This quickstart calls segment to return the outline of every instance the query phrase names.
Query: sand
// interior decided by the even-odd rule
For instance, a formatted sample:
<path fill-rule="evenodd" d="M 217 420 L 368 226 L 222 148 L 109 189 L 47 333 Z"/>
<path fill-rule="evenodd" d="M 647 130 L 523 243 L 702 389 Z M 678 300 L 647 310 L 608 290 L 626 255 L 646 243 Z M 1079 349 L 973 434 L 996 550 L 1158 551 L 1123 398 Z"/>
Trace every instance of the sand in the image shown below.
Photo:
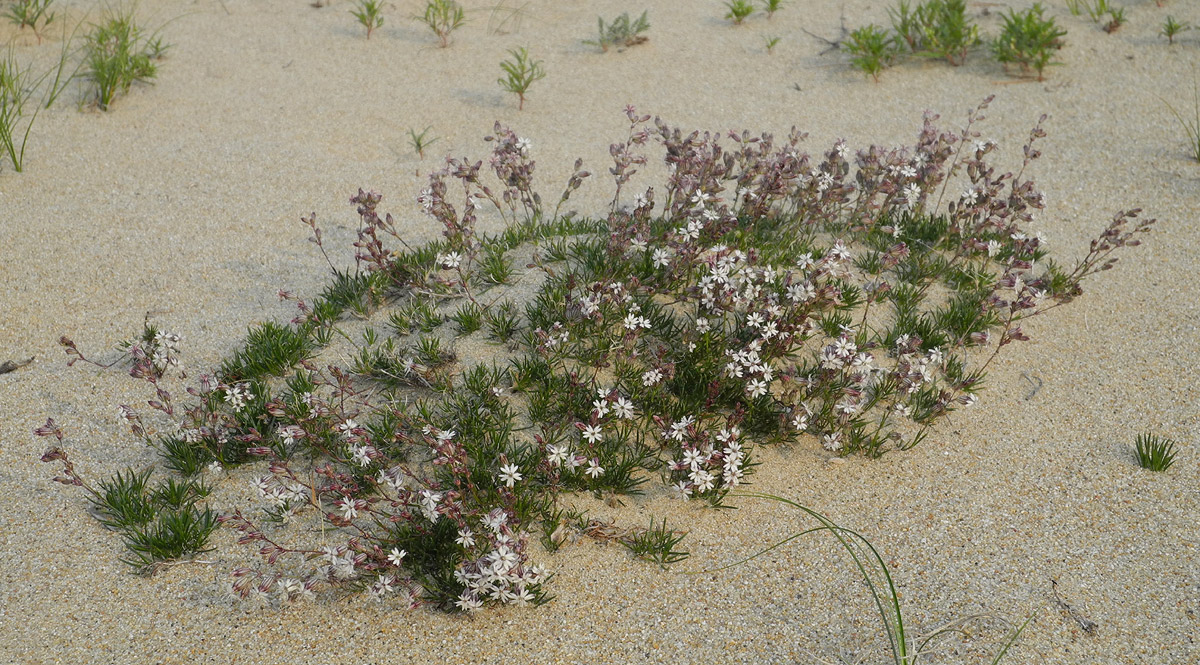
<path fill-rule="evenodd" d="M 328 270 L 298 218 L 315 210 L 337 262 L 349 262 L 356 218 L 346 201 L 360 186 L 380 191 L 412 243 L 437 236 L 412 199 L 446 154 L 483 158 L 496 119 L 531 139 L 543 195 L 555 198 L 578 156 L 598 175 L 609 167 L 608 144 L 625 137 L 627 103 L 683 128 L 786 132 L 793 124 L 812 134 L 806 148 L 816 154 L 843 136 L 853 148 L 912 141 L 925 109 L 937 110 L 952 128 L 986 95 L 997 95 L 981 131 L 1000 145 L 1001 167 L 1019 167 L 1021 145 L 1039 114 L 1049 113 L 1043 158 L 1031 169 L 1049 203 L 1036 223 L 1061 261 L 1072 262 L 1116 211 L 1138 206 L 1160 221 L 1156 232 L 1112 270 L 1086 283 L 1086 296 L 1031 323 L 1032 341 L 1011 349 L 990 372 L 981 403 L 943 423 L 919 448 L 879 459 L 834 461 L 813 442 L 763 452 L 752 489 L 788 496 L 864 533 L 885 554 L 900 590 L 911 634 L 983 612 L 1012 622 L 1038 611 L 1006 663 L 1183 663 L 1200 661 L 1200 555 L 1198 543 L 1200 296 L 1195 249 L 1200 241 L 1200 166 L 1189 158 L 1182 129 L 1160 97 L 1189 113 L 1200 33 L 1185 33 L 1172 48 L 1157 34 L 1166 15 L 1200 24 L 1200 5 L 1182 0 L 1125 2 L 1129 22 L 1112 36 L 1053 2 L 1049 11 L 1069 32 L 1061 60 L 1043 83 L 1017 81 L 981 52 L 957 69 L 940 62 L 907 63 L 871 82 L 803 30 L 837 39 L 841 14 L 849 26 L 888 21 L 884 1 L 791 2 L 771 22 L 760 16 L 731 28 L 720 1 L 465 1 L 470 21 L 444 50 L 410 17 L 421 3 L 407 0 L 386 5 L 386 23 L 368 42 L 341 0 L 319 10 L 300 0 L 141 0 L 137 14 L 171 45 L 154 85 L 137 85 L 106 113 L 77 108 L 78 88 L 36 119 L 23 174 L 0 168 L 0 360 L 35 358 L 34 364 L 0 376 L 0 663 L 383 663 L 888 662 L 877 616 L 848 559 L 825 538 L 803 540 L 729 571 L 687 574 L 728 563 L 807 525 L 794 510 L 744 498 L 731 513 L 655 496 L 606 513 L 625 525 L 644 524 L 651 513 L 688 526 L 690 558 L 665 572 L 587 540 L 541 559 L 555 572 L 550 605 L 454 616 L 355 599 L 279 608 L 235 603 L 225 592 L 228 570 L 252 558 L 221 531 L 206 565 L 179 566 L 147 580 L 120 563 L 121 543 L 87 514 L 83 494 L 50 481 L 56 470 L 37 461 L 47 442 L 30 433 L 50 416 L 62 425 L 78 469 L 93 479 L 157 459 L 116 421 L 116 404 L 145 400 L 144 390 L 120 371 L 66 365 L 56 341 L 64 333 L 104 360 L 139 330 L 145 316 L 183 336 L 187 366 L 203 371 L 233 349 L 251 323 L 292 317 L 279 288 L 310 298 L 320 291 Z M 650 9 L 649 43 L 603 55 L 581 42 L 594 36 L 596 17 Z M 506 50 L 523 45 L 544 62 L 549 76 L 532 88 L 523 111 L 494 83 Z M 929 663 L 987 663 L 1007 629 L 995 618 L 929 653 Z M 1179 462 L 1164 475 L 1138 469 L 1128 449 L 1142 430 L 1181 440 Z M 5 25 L 19 59 L 44 65 L 58 53 L 57 26 L 42 46 Z M 603 214 L 612 184 L 597 175 L 571 199 L 580 214 Z M 999 32 L 998 10 L 1024 1 L 970 4 L 986 35 Z M 438 138 L 423 160 L 412 153 L 406 133 L 427 127 Z M 99 15 L 93 3 L 58 0 L 67 23 Z M 1090 634 L 1053 602 L 1052 579 L 1061 598 L 1098 627 Z M 248 470 L 219 482 L 246 488 Z M 783 38 L 769 55 L 763 44 L 768 35 Z"/>

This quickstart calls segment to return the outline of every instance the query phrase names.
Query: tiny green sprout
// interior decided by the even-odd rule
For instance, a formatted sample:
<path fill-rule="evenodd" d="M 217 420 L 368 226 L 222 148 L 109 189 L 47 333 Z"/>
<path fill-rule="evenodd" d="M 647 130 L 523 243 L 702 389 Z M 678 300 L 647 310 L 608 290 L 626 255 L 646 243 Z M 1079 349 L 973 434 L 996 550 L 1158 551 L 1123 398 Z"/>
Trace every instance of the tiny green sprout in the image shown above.
<path fill-rule="evenodd" d="M 739 25 L 755 11 L 754 6 L 749 0 L 730 0 L 725 3 L 728 10 L 724 18 L 732 20 L 735 25 Z"/>
<path fill-rule="evenodd" d="M 366 29 L 366 37 L 369 40 L 374 29 L 381 27 L 384 21 L 382 14 L 382 0 L 358 0 L 358 6 L 350 12 Z"/>
<path fill-rule="evenodd" d="M 781 9 L 784 4 L 784 0 L 763 0 L 763 9 L 769 19 L 773 18 L 774 13 Z"/>
<path fill-rule="evenodd" d="M 777 36 L 772 36 L 768 37 L 764 37 L 764 42 L 765 48 L 768 54 L 772 53 L 775 46 L 781 41 L 781 37 Z"/>
<path fill-rule="evenodd" d="M 1166 471 L 1173 465 L 1178 451 L 1176 441 L 1150 433 L 1138 434 L 1135 440 L 1135 455 L 1139 465 L 1145 469 L 1158 472 Z"/>
<path fill-rule="evenodd" d="M 1172 16 L 1167 16 L 1162 28 L 1160 34 L 1168 39 L 1169 45 L 1173 45 L 1175 36 L 1193 27 L 1185 22 L 1181 23 Z"/>
<path fill-rule="evenodd" d="M 439 139 L 439 137 L 434 137 L 426 138 L 431 127 L 426 127 L 422 132 L 418 133 L 413 129 L 409 128 L 408 132 L 410 144 L 421 160 L 424 158 L 424 152 L 426 148 Z"/>
<path fill-rule="evenodd" d="M 1125 7 L 1110 9 L 1108 12 L 1109 20 L 1103 27 L 1104 31 L 1111 34 L 1117 31 L 1126 21 L 1125 12 Z"/>
<path fill-rule="evenodd" d="M 500 62 L 500 67 L 505 72 L 505 76 L 497 79 L 498 84 L 505 90 L 517 95 L 519 99 L 519 110 L 523 110 L 523 106 L 528 89 L 535 82 L 545 77 L 545 72 L 541 61 L 531 59 L 525 47 L 508 50 L 513 59 Z"/>
<path fill-rule="evenodd" d="M 675 550 L 676 546 L 685 538 L 686 533 L 680 533 L 667 528 L 665 517 L 659 525 L 652 518 L 648 529 L 640 529 L 618 541 L 637 557 L 656 564 L 665 569 L 668 564 L 675 563 L 688 557 L 689 553 L 685 550 Z"/>
<path fill-rule="evenodd" d="M 460 5 L 454 0 L 428 0 L 423 14 L 414 18 L 424 24 L 438 37 L 439 47 L 444 48 L 449 45 L 451 33 L 465 22 L 464 11 Z"/>

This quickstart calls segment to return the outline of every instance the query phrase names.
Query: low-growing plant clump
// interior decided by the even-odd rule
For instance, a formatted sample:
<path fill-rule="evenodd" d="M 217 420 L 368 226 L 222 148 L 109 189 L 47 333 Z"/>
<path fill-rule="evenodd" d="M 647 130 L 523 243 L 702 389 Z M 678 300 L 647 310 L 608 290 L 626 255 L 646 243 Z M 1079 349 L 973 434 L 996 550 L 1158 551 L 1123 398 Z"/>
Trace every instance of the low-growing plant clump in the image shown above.
<path fill-rule="evenodd" d="M 1148 433 L 1138 434 L 1135 440 L 1134 452 L 1139 466 L 1145 469 L 1158 472 L 1166 471 L 1173 465 L 1178 452 L 1177 443 L 1171 439 Z"/>
<path fill-rule="evenodd" d="M 85 36 L 84 54 L 84 74 L 91 86 L 89 95 L 93 103 L 101 110 L 107 110 L 117 96 L 128 92 L 133 83 L 151 81 L 157 74 L 156 61 L 161 59 L 167 48 L 156 34 L 148 34 L 136 22 L 130 12 L 108 15 Z"/>
<path fill-rule="evenodd" d="M 449 158 L 416 199 L 420 210 L 443 229 L 443 239 L 417 248 L 404 243 L 392 217 L 379 211 L 382 195 L 360 190 L 351 200 L 360 221 L 353 272 L 334 270 L 329 288 L 313 301 L 298 300 L 291 325 L 263 324 L 250 330 L 244 348 L 189 389 L 190 405 L 172 399 L 178 339 L 150 330 L 128 348 L 132 376 L 155 392 L 146 417 L 125 404 L 120 415 L 182 478 L 253 463 L 262 511 L 233 510 L 219 518 L 263 559 L 233 571 L 232 593 L 297 601 L 331 590 L 361 591 L 406 605 L 465 611 L 548 600 L 549 573 L 530 558 L 536 531 L 551 550 L 563 542 L 563 528 L 589 533 L 587 515 L 570 505 L 572 494 L 616 499 L 661 482 L 682 498 L 719 506 L 754 474 L 756 447 L 786 442 L 823 447 L 829 454 L 877 456 L 918 445 L 939 422 L 976 402 L 988 369 L 1005 347 L 1028 338 L 1027 321 L 1077 298 L 1087 277 L 1114 265 L 1118 248 L 1135 245 L 1152 226 L 1134 210 L 1117 214 L 1076 264 L 1065 268 L 1048 257 L 1044 239 L 1027 227 L 1045 202 L 1024 171 L 1039 156 L 1040 122 L 1031 133 L 1017 172 L 999 172 L 989 161 L 996 146 L 977 132 L 986 101 L 959 132 L 940 131 L 929 113 L 913 146 L 852 150 L 842 140 L 814 158 L 801 150 L 804 134 L 688 133 L 628 108 L 629 133 L 610 147 L 615 192 L 603 218 L 583 218 L 561 209 L 590 175 L 579 161 L 553 208 L 536 190 L 531 142 L 496 124 L 489 164 Z M 685 556 L 680 533 L 656 522 L 607 537 L 620 541 L 635 555 L 665 566 Z M 668 173 L 665 184 L 632 189 L 652 142 L 663 147 Z M 44 459 L 66 465 L 62 483 L 81 485 L 61 446 L 63 431 L 52 421 L 36 433 L 59 440 Z M 492 342 L 494 353 L 482 358 L 459 354 L 456 334 Z M 147 495 L 141 474 L 130 471 L 108 483 L 123 495 Z M 506 222 L 498 234 L 479 233 L 476 221 L 486 213 Z M 64 337 L 71 361 L 95 362 Z M 320 226 L 308 215 L 314 243 L 324 252 Z M 537 287 L 509 285 L 518 269 Z"/>
<path fill-rule="evenodd" d="M 983 42 L 977 25 L 967 16 L 965 0 L 926 0 L 913 5 L 907 0 L 900 0 L 895 7 L 889 9 L 892 25 L 891 30 L 872 24 L 852 30 L 842 42 L 832 42 L 851 56 L 851 64 L 877 81 L 882 70 L 893 65 L 906 53 L 918 57 L 943 59 L 953 66 L 962 65 L 973 48 Z M 1066 31 L 1059 28 L 1053 18 L 1045 18 L 1042 6 L 1036 3 L 1031 7 L 1019 12 L 1009 9 L 1000 35 L 990 42 L 990 50 L 1000 63 L 1019 65 L 1022 73 L 1036 72 L 1039 81 L 1043 79 L 1045 67 L 1052 64 L 1053 53 L 1061 48 Z"/>
<path fill-rule="evenodd" d="M 21 29 L 30 27 L 40 45 L 45 28 L 55 20 L 55 13 L 49 9 L 55 0 L 15 0 L 4 12 L 4 16 Z"/>
<path fill-rule="evenodd" d="M 1039 81 L 1044 80 L 1043 70 L 1052 63 L 1053 52 L 1061 48 L 1066 31 L 1057 27 L 1053 19 L 1044 18 L 1044 8 L 1036 2 L 1032 7 L 1020 12 L 1009 10 L 1008 14 L 1003 16 L 1004 24 L 1001 34 L 992 44 L 993 53 L 998 61 L 1005 64 L 1018 64 L 1024 72 L 1035 71 Z"/>
<path fill-rule="evenodd" d="M 598 17 L 598 40 L 584 42 L 590 45 L 599 46 L 603 52 L 607 52 L 611 47 L 616 47 L 620 50 L 646 42 L 648 38 L 643 33 L 649 29 L 648 12 L 644 11 L 637 19 L 631 19 L 627 11 L 606 25 L 602 17 Z"/>

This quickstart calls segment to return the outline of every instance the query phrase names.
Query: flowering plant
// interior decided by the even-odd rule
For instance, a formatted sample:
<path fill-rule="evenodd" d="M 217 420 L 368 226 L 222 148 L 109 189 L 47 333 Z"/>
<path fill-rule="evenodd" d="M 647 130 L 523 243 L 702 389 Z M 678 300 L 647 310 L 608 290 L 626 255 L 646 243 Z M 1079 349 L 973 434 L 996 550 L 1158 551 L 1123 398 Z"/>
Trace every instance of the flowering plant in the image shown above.
<path fill-rule="evenodd" d="M 1028 228 L 1044 198 L 1023 175 L 1044 132 L 1035 125 L 1016 174 L 998 172 L 988 161 L 996 146 L 975 130 L 990 99 L 973 110 L 961 132 L 940 132 L 929 113 L 914 146 L 851 151 L 843 140 L 815 159 L 799 149 L 804 135 L 685 133 L 628 108 L 629 136 L 611 147 L 616 193 L 602 222 L 559 212 L 589 175 L 578 162 L 552 215 L 535 190 L 531 143 L 497 124 L 487 176 L 482 164 L 451 158 L 416 199 L 423 212 L 443 228 L 444 239 L 400 252 L 387 249 L 385 239 L 399 236 L 377 193 L 359 191 L 351 200 L 361 219 L 354 273 L 340 272 L 312 306 L 300 300 L 293 326 L 259 325 L 216 375 L 203 377 L 175 433 L 157 437 L 130 406 L 121 409 L 136 434 L 162 449 L 169 467 L 186 476 L 262 459 L 252 483 L 265 507 L 260 517 L 236 510 L 220 519 L 259 553 L 264 565 L 235 569 L 231 588 L 239 597 L 268 596 L 295 602 L 326 588 L 368 591 L 377 598 L 471 612 L 493 604 L 543 603 L 548 573 L 531 558 L 531 532 L 541 527 L 546 545 L 557 548 L 569 523 L 596 534 L 585 515 L 559 507 L 565 493 L 635 494 L 656 475 L 681 496 L 718 505 L 754 471 L 754 447 L 780 441 L 813 441 L 839 456 L 859 452 L 872 457 L 918 444 L 946 415 L 975 403 L 987 369 L 1005 346 L 1027 339 L 1026 321 L 1079 297 L 1082 279 L 1113 266 L 1115 249 L 1135 245 L 1152 224 L 1135 211 L 1118 214 L 1071 270 L 1047 258 L 1045 239 Z M 662 564 L 681 559 L 680 534 L 653 523 L 622 536 L 631 551 Z M 651 142 L 664 147 L 668 173 L 665 187 L 627 192 Z M 164 419 L 174 415 L 155 356 L 144 353 L 140 373 L 161 395 L 150 403 Z M 459 334 L 486 337 L 499 344 L 490 359 L 460 358 L 451 319 Z M 520 255 L 542 280 L 533 292 L 508 288 L 512 258 Z M 356 347 L 349 368 L 318 357 L 336 334 Z M 477 234 L 475 221 L 487 210 L 509 223 L 498 236 Z M 377 307 L 391 301 L 390 334 L 379 334 Z M 294 527 L 305 521 L 319 522 L 320 543 Z M 67 463 L 67 481 L 78 477 L 58 448 L 47 460 Z M 304 218 L 320 247 L 321 230 L 312 216 Z M 363 324 L 339 319 L 347 309 L 359 313 Z M 361 344 L 347 331 L 360 325 Z"/>

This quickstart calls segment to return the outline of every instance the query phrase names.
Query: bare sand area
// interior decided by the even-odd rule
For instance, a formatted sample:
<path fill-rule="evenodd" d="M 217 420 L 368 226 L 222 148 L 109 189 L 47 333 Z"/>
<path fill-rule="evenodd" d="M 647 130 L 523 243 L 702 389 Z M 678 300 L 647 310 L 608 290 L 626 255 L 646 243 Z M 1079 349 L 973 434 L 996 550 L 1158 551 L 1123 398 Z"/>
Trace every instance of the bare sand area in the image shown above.
<path fill-rule="evenodd" d="M 554 572 L 551 604 L 454 616 L 356 598 L 283 607 L 241 604 L 226 593 L 229 570 L 254 556 L 220 531 L 208 565 L 180 566 L 145 579 L 120 563 L 121 541 L 88 515 L 83 494 L 55 483 L 33 429 L 54 416 L 81 471 L 93 479 L 157 460 L 115 417 L 116 405 L 146 400 L 144 389 L 118 370 L 68 366 L 57 341 L 64 334 L 103 357 L 139 331 L 145 316 L 182 335 L 187 366 L 213 368 L 255 322 L 290 320 L 295 310 L 275 293 L 319 294 L 329 273 L 299 217 L 315 211 L 336 260 L 350 262 L 357 219 L 347 199 L 360 187 L 379 191 L 413 244 L 438 236 L 413 199 L 447 154 L 483 159 L 497 119 L 531 141 L 541 191 L 556 197 L 577 156 L 596 174 L 570 201 L 581 215 L 603 215 L 612 196 L 608 147 L 627 133 L 626 104 L 689 130 L 809 131 L 807 149 L 816 155 L 843 137 L 852 148 L 911 143 L 928 108 L 953 129 L 987 95 L 996 95 L 980 131 L 999 144 L 999 167 L 1016 169 L 1029 128 L 1046 112 L 1044 155 L 1031 169 L 1048 202 L 1035 224 L 1060 262 L 1073 262 L 1116 211 L 1140 206 L 1160 223 L 1116 268 L 1088 281 L 1083 298 L 1031 322 L 1031 337 L 994 364 L 980 403 L 952 418 L 912 451 L 835 462 L 816 442 L 762 451 L 751 489 L 788 496 L 868 536 L 890 564 L 914 635 L 981 612 L 1016 621 L 1038 612 L 1004 663 L 1200 663 L 1200 463 L 1194 443 L 1200 438 L 1200 262 L 1200 169 L 1164 99 L 1188 114 L 1200 59 L 1200 30 L 1183 34 L 1171 48 L 1158 33 L 1167 14 L 1200 25 L 1200 2 L 1118 0 L 1129 21 L 1112 36 L 1051 0 L 1048 11 L 1069 34 L 1045 82 L 1013 79 L 981 49 L 960 68 L 933 61 L 902 63 L 873 82 L 805 31 L 837 40 L 840 25 L 887 24 L 889 4 L 880 0 L 794 0 L 774 17 L 731 27 L 718 0 L 465 0 L 469 20 L 445 50 L 412 16 L 424 3 L 400 0 L 385 5 L 386 23 L 367 41 L 344 0 L 316 9 L 305 0 L 141 0 L 136 14 L 171 46 L 152 85 L 136 85 L 107 112 L 77 107 L 78 85 L 35 121 L 22 174 L 0 168 L 0 360 L 34 358 L 32 365 L 0 376 L 0 663 L 60 663 L 792 663 L 887 662 L 878 616 L 848 559 L 826 538 L 807 538 L 728 571 L 686 574 L 727 563 L 807 526 L 797 513 L 775 504 L 738 498 L 729 512 L 655 495 L 609 512 L 619 523 L 644 524 L 651 513 L 688 526 L 690 558 L 664 571 L 587 540 L 540 559 Z M 994 619 L 946 641 L 926 657 L 929 663 L 987 663 L 1007 629 Z M 602 53 L 582 41 L 595 38 L 596 18 L 649 9 L 649 42 L 622 52 Z M 521 45 L 544 62 L 548 76 L 532 87 L 523 110 L 495 84 L 506 51 Z M 1161 475 L 1137 467 L 1129 448 L 1143 430 L 1183 442 L 1177 464 Z M 58 55 L 57 24 L 42 45 L 6 24 L 0 30 L 18 58 L 45 66 Z M 1000 10 L 1027 2 L 968 3 L 985 35 L 998 34 Z M 89 1 L 59 0 L 60 22 L 96 20 L 101 9 Z M 439 137 L 421 160 L 409 145 L 408 130 Z M 1060 597 L 1097 626 L 1088 632 L 1054 601 L 1052 580 Z M 645 187 L 661 169 L 652 166 L 638 181 Z M 249 472 L 218 481 L 246 485 Z M 769 54 L 763 39 L 782 38 Z"/>

